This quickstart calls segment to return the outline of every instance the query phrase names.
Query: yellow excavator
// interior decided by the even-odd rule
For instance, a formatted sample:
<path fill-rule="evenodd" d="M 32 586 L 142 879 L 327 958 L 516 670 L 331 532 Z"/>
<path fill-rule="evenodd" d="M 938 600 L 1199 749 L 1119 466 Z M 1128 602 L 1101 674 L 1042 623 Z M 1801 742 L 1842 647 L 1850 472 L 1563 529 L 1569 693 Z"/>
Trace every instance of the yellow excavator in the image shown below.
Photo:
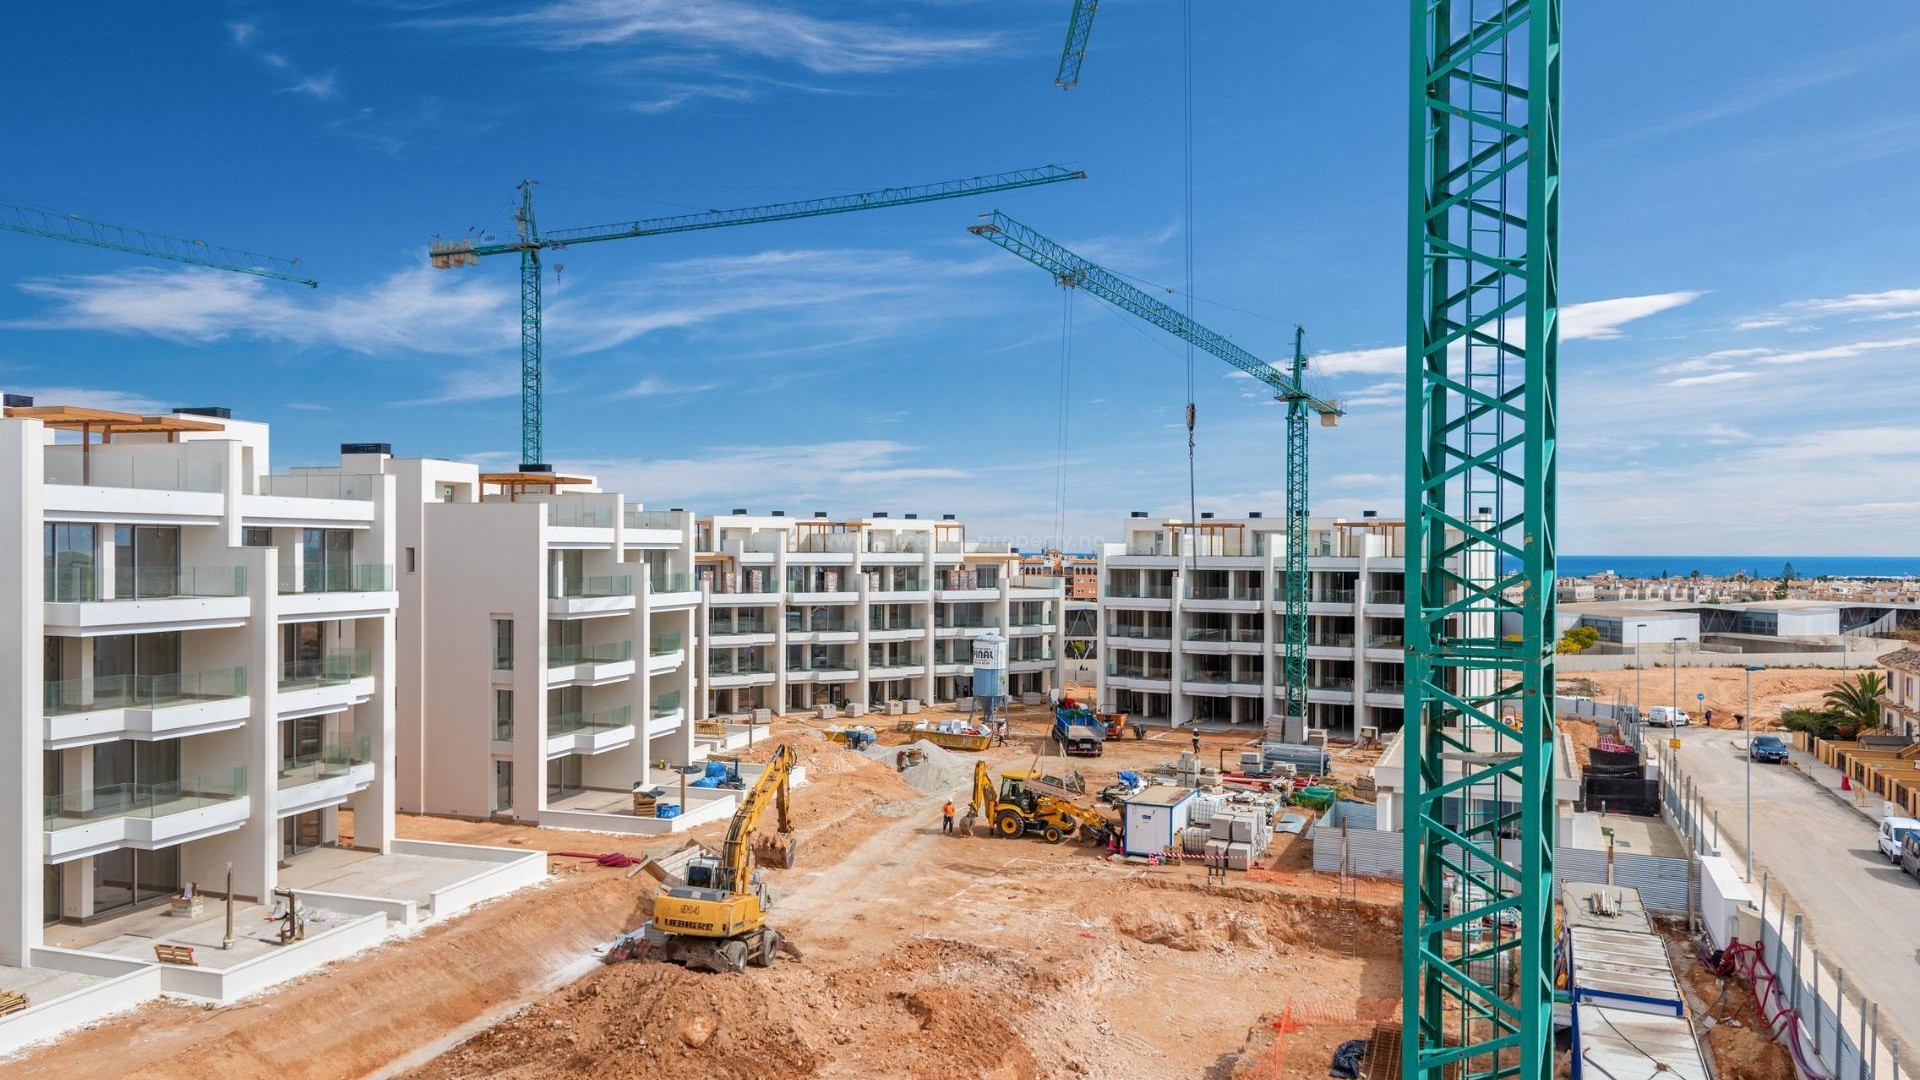
<path fill-rule="evenodd" d="M 617 938 L 603 958 L 609 963 L 627 959 L 656 959 L 716 973 L 743 972 L 748 965 L 766 967 L 782 952 L 798 959 L 800 951 L 764 921 L 774 899 L 755 864 L 777 867 L 793 866 L 795 850 L 789 813 L 789 780 L 795 761 L 791 748 L 780 746 L 738 807 L 719 856 L 701 856 L 688 861 L 685 885 L 669 886 L 654 897 L 652 918 L 638 930 Z M 754 831 L 771 802 L 777 806 L 779 840 L 754 845 Z"/>
<path fill-rule="evenodd" d="M 1094 843 L 1105 843 L 1115 832 L 1115 827 L 1105 816 L 1061 796 L 1040 789 L 1035 785 L 1045 783 L 1037 774 L 1024 770 L 1003 772 L 997 791 L 986 764 L 977 760 L 970 804 L 960 823 L 960 835 L 970 835 L 977 818 L 986 817 L 994 835 L 1004 838 L 1017 838 L 1031 833 L 1038 834 L 1048 843 L 1059 843 L 1076 833 Z"/>

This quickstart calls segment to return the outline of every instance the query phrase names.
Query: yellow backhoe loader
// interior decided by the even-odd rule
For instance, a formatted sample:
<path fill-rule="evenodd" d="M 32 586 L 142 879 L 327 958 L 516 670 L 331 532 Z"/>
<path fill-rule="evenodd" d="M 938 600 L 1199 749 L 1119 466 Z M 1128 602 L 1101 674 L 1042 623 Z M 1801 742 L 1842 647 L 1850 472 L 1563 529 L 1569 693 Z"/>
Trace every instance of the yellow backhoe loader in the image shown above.
<path fill-rule="evenodd" d="M 1032 774 L 1026 771 L 1004 771 L 997 791 L 985 762 L 976 762 L 971 802 L 960 823 L 961 835 L 970 835 L 976 821 L 984 816 L 995 836 L 1013 839 L 1033 832 L 1049 843 L 1059 843 L 1076 833 L 1095 843 L 1104 843 L 1115 834 L 1115 826 L 1104 815 L 1059 796 L 1034 789 L 1028 784 Z"/>
<path fill-rule="evenodd" d="M 795 854 L 789 812 L 789 778 L 795 761 L 791 749 L 781 745 L 751 789 L 746 792 L 734 816 L 720 855 L 696 857 L 687 864 L 685 885 L 669 886 L 654 897 L 652 918 L 638 930 L 617 938 L 605 956 L 608 963 L 631 958 L 679 963 L 691 969 L 723 973 L 744 971 L 747 966 L 769 966 L 780 952 L 799 958 L 799 950 L 765 923 L 765 912 L 773 906 L 773 896 L 755 865 L 791 867 Z M 754 830 L 771 802 L 777 805 L 779 839 L 754 846 Z"/>

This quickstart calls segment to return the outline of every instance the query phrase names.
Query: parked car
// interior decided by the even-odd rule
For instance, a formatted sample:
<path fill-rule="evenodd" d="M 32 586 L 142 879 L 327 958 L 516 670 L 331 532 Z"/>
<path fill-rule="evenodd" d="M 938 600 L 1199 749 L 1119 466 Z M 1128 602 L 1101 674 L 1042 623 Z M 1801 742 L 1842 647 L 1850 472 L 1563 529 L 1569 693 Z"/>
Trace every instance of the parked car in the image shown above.
<path fill-rule="evenodd" d="M 1764 763 L 1785 763 L 1790 756 L 1786 743 L 1776 735 L 1762 734 L 1752 737 L 1749 753 L 1752 760 Z"/>
<path fill-rule="evenodd" d="M 1903 842 L 1898 863 L 1908 875 L 1920 880 L 1920 832 L 1909 833 Z"/>
<path fill-rule="evenodd" d="M 1656 727 L 1681 727 L 1690 725 L 1690 719 L 1687 713 L 1675 707 L 1669 706 L 1651 706 L 1648 710 L 1646 725 Z"/>
<path fill-rule="evenodd" d="M 1909 817 L 1890 817 L 1882 818 L 1879 829 L 1878 847 L 1883 856 L 1896 865 L 1901 863 L 1903 843 L 1910 837 L 1920 836 L 1920 819 Z"/>

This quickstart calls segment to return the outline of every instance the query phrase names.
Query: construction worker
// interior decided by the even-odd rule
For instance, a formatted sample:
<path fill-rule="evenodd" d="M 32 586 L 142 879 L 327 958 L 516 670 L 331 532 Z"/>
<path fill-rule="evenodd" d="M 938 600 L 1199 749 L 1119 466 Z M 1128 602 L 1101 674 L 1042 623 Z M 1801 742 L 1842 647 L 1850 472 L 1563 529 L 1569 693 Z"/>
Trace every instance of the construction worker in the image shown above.
<path fill-rule="evenodd" d="M 942 822 L 943 834 L 953 835 L 956 808 L 955 804 L 950 797 L 942 806 Z"/>
<path fill-rule="evenodd" d="M 1191 729 L 1192 750 L 1197 759 L 1201 746 L 1200 733 L 1196 724 Z"/>

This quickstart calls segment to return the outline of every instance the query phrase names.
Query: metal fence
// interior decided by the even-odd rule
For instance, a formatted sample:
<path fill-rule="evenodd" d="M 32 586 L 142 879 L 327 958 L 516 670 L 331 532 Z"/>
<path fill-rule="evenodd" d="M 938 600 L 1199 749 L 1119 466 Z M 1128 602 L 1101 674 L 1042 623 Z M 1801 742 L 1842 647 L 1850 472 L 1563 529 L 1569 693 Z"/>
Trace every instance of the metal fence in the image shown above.
<path fill-rule="evenodd" d="M 1878 1005 L 1845 980 L 1844 970 L 1824 960 L 1808 941 L 1804 913 L 1788 914 L 1788 908 L 1797 906 L 1784 889 L 1772 885 L 1769 873 L 1760 875 L 1760 947 L 1762 958 L 1777 980 L 1773 1003 L 1799 1015 L 1800 1050 L 1811 1059 L 1802 1063 L 1836 1080 L 1875 1080 L 1883 1075 L 1898 1080 L 1902 1072 L 1914 1073 L 1913 1061 L 1901 1061 L 1899 1044 L 1880 1037 Z M 1697 855 L 1721 855 L 1717 813 L 1702 799 L 1690 776 L 1678 767 L 1676 755 L 1664 748 L 1659 752 L 1662 801 L 1667 817 Z M 1775 1028 L 1782 1031 L 1792 1022 L 1781 1018 Z M 1696 886 L 1689 899 L 1699 896 Z"/>

